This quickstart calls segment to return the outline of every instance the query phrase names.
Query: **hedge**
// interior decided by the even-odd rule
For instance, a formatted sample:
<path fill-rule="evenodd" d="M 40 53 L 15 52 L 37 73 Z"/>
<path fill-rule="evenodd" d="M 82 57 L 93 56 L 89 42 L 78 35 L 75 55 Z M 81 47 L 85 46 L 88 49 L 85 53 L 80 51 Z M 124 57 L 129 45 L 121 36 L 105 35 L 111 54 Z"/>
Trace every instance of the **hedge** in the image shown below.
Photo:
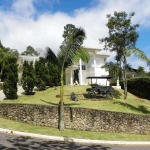
<path fill-rule="evenodd" d="M 144 78 L 136 78 L 128 79 L 127 82 L 127 88 L 128 92 L 129 92 L 139 97 L 144 98 L 150 100 L 150 78 L 146 77 Z M 123 89 L 123 83 L 121 80 L 120 84 L 122 89 Z"/>

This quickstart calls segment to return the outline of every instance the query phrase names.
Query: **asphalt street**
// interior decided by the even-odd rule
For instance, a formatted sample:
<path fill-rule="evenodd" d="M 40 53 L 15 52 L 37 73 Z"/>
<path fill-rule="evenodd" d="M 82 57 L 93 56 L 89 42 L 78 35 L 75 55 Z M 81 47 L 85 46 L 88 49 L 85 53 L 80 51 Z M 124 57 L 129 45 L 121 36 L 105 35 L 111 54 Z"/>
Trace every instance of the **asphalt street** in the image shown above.
<path fill-rule="evenodd" d="M 99 145 L 93 144 L 81 144 L 70 142 L 64 142 L 52 141 L 35 138 L 26 137 L 13 135 L 8 134 L 0 133 L 0 150 L 37 150 L 150 150 L 150 146 L 138 145 L 139 146 L 119 145 L 105 145 L 97 144 Z"/>

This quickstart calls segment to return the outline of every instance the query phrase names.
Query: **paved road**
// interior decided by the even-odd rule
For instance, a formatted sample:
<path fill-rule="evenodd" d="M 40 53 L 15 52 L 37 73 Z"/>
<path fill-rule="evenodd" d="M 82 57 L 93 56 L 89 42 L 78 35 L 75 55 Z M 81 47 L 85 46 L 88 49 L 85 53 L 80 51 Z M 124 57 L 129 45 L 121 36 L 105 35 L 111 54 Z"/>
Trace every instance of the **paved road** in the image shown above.
<path fill-rule="evenodd" d="M 6 134 L 0 133 L 0 150 L 35 150 L 150 150 L 150 146 L 129 146 L 105 145 L 97 145 L 85 144 L 69 143 L 65 142 L 51 141 L 40 139 L 26 137 L 22 137 Z"/>

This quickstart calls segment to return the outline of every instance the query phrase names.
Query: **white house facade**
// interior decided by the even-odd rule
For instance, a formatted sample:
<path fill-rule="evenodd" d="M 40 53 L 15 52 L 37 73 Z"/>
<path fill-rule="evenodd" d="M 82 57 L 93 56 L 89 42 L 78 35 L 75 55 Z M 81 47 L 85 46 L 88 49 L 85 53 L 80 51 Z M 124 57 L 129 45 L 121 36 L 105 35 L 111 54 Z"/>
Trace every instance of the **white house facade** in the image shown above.
<path fill-rule="evenodd" d="M 83 62 L 80 58 L 79 63 L 75 64 L 74 65 L 67 68 L 66 71 L 66 84 L 74 85 L 73 81 L 74 75 L 74 70 L 79 69 L 79 81 L 80 85 L 96 84 L 103 85 L 109 84 L 109 81 L 108 83 L 107 78 L 105 79 L 106 78 L 99 79 L 101 78 L 95 79 L 96 78 L 91 79 L 87 79 L 87 77 L 101 77 L 108 76 L 109 74 L 109 73 L 105 68 L 101 68 L 105 63 L 106 62 L 106 58 L 110 56 L 109 55 L 101 54 L 100 49 L 88 48 L 86 48 L 90 56 L 89 61 L 88 63 Z"/>

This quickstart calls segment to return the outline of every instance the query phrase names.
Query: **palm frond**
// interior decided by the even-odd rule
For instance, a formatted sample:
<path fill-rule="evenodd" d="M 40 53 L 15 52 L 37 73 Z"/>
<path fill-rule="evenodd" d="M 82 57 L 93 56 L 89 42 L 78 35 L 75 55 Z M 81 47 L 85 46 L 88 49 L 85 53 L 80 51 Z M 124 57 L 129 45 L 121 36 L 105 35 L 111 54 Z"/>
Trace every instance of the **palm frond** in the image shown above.
<path fill-rule="evenodd" d="M 80 47 L 83 43 L 83 41 L 85 38 L 85 31 L 81 28 L 75 28 L 75 26 L 69 26 L 67 25 L 64 32 L 63 37 L 65 37 L 65 38 L 61 46 L 60 47 L 60 51 L 57 56 L 57 57 L 59 61 L 61 65 L 62 63 L 62 67 L 64 66 L 65 68 L 73 64 L 73 60 L 77 53 L 80 49 Z"/>
<path fill-rule="evenodd" d="M 138 58 L 143 61 L 146 61 L 147 63 L 150 62 L 150 60 L 143 51 L 137 48 L 133 49 L 130 49 L 131 53 Z"/>
<path fill-rule="evenodd" d="M 74 58 L 73 59 L 74 64 L 75 63 L 79 61 L 80 57 L 82 60 L 83 61 L 87 63 L 88 63 L 89 59 L 89 55 L 86 49 L 87 48 L 81 47 L 76 51 L 76 54 Z"/>

